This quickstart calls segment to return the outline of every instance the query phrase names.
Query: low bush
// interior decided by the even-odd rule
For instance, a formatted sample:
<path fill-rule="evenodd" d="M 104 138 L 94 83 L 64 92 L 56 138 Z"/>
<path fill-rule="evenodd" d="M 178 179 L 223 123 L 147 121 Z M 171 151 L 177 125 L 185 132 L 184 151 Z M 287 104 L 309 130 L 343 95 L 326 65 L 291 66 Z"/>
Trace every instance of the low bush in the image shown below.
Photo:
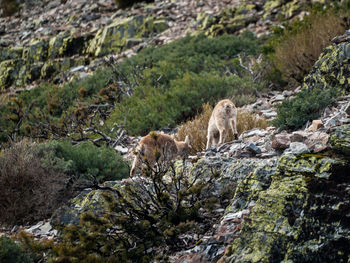
<path fill-rule="evenodd" d="M 210 104 L 206 104 L 202 106 L 202 112 L 196 116 L 193 120 L 188 121 L 180 126 L 176 135 L 175 138 L 179 140 L 184 140 L 187 134 L 189 137 L 192 148 L 191 154 L 195 154 L 204 150 L 206 146 L 207 138 L 207 132 L 209 120 L 210 119 L 213 108 Z M 245 131 L 250 130 L 254 128 L 259 128 L 263 129 L 269 126 L 266 120 L 260 118 L 255 114 L 242 110 L 238 109 L 237 120 L 237 130 L 239 135 Z M 231 141 L 234 140 L 234 136 L 230 130 L 227 141 Z"/>
<path fill-rule="evenodd" d="M 283 80 L 287 81 L 292 86 L 301 83 L 304 77 L 308 74 L 324 48 L 332 44 L 331 40 L 336 36 L 342 35 L 350 26 L 349 14 L 350 12 L 348 1 L 344 1 L 346 2 L 340 6 L 324 8 L 314 8 L 309 16 L 304 17 L 302 21 L 296 20 L 290 24 L 286 25 L 285 29 L 276 28 L 275 33 L 275 37 L 270 40 L 270 44 L 264 48 L 266 52 L 274 52 L 271 56 L 275 69 L 272 70 L 276 76 L 281 72 Z"/>
<path fill-rule="evenodd" d="M 73 145 L 68 141 L 50 141 L 52 142 L 38 145 L 35 149 L 37 156 L 40 157 L 44 167 L 64 174 L 74 181 L 80 180 L 95 184 L 110 180 L 119 180 L 127 177 L 129 173 L 129 167 L 123 159 L 120 154 L 116 153 L 114 149 L 105 146 L 99 147 L 94 146 L 91 142 L 84 142 L 77 145 Z"/>
<path fill-rule="evenodd" d="M 33 262 L 29 256 L 20 248 L 21 247 L 9 238 L 5 236 L 1 236 L 0 239 L 0 262 L 3 263 L 31 263 Z"/>
<path fill-rule="evenodd" d="M 195 154 L 204 150 L 206 146 L 207 138 L 207 132 L 209 120 L 210 119 L 213 108 L 210 104 L 204 104 L 202 107 L 202 112 L 196 116 L 193 120 L 190 120 L 179 126 L 178 131 L 175 137 L 178 140 L 184 140 L 188 134 L 190 140 L 190 144 L 192 148 L 190 154 Z"/>
<path fill-rule="evenodd" d="M 277 118 L 272 121 L 275 126 L 282 129 L 295 130 L 302 127 L 304 125 L 309 121 L 313 120 L 319 117 L 323 109 L 334 102 L 336 97 L 338 93 L 338 89 L 335 88 L 331 89 L 323 89 L 316 87 L 312 89 L 303 89 L 295 98 L 288 100 L 283 101 L 280 105 L 277 106 Z"/>
<path fill-rule="evenodd" d="M 256 100 L 247 94 L 253 94 L 257 91 L 258 87 L 250 78 L 241 78 L 237 76 L 222 76 L 214 74 L 205 73 L 197 74 L 191 74 L 185 73 L 183 77 L 172 81 L 168 89 L 163 91 L 152 88 L 148 90 L 144 89 L 144 96 L 134 96 L 121 102 L 111 115 L 109 122 L 125 123 L 127 130 L 134 135 L 140 134 L 145 135 L 151 130 L 156 130 L 165 127 L 175 127 L 175 125 L 183 121 L 194 117 L 196 112 L 201 108 L 202 104 L 207 102 L 213 104 L 220 99 L 228 97 L 232 99 L 238 107 Z"/>
<path fill-rule="evenodd" d="M 4 150 L 0 159 L 0 211 L 0 223 L 7 225 L 23 224 L 32 223 L 50 216 L 53 211 L 67 198 L 71 195 L 66 189 L 66 176 L 63 174 L 50 169 L 45 169 L 42 165 L 40 158 L 32 153 L 28 142 L 23 141 L 14 145 L 10 148 Z"/>

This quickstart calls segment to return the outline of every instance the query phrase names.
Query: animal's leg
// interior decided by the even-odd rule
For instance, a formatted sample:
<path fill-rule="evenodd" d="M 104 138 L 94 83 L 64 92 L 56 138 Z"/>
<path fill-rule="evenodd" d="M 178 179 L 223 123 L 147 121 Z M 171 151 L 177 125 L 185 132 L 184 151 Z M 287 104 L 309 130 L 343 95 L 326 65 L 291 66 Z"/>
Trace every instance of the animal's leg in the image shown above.
<path fill-rule="evenodd" d="M 208 130 L 207 138 L 207 142 L 206 149 L 209 149 L 212 145 L 213 138 L 214 136 L 213 132 L 209 131 Z"/>
<path fill-rule="evenodd" d="M 139 155 L 137 153 L 133 162 L 132 167 L 130 171 L 130 177 L 133 177 L 135 175 L 136 171 L 136 170 L 140 165 L 141 164 Z"/>
<path fill-rule="evenodd" d="M 230 123 L 233 134 L 235 139 L 237 140 L 238 138 L 238 134 L 236 125 L 236 121 L 237 123 L 236 119 L 232 118 L 234 119 L 231 119 Z"/>
<path fill-rule="evenodd" d="M 227 131 L 225 127 L 225 123 L 224 120 L 217 120 L 217 125 L 219 132 L 219 142 L 218 144 L 220 145 L 225 142 L 226 137 L 227 135 Z"/>

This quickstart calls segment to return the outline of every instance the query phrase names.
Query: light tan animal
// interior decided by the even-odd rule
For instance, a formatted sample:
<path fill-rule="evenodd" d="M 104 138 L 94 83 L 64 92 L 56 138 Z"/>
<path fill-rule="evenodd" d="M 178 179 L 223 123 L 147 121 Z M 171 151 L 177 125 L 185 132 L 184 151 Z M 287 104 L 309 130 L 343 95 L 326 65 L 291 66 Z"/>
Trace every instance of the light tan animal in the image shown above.
<path fill-rule="evenodd" d="M 166 134 L 151 132 L 147 136 L 143 137 L 136 148 L 136 155 L 134 160 L 132 166 L 130 173 L 130 177 L 133 177 L 135 174 L 137 169 L 141 168 L 142 165 L 149 165 L 152 169 L 156 163 L 163 165 L 165 165 L 178 156 L 185 157 L 191 149 L 188 136 L 186 136 L 185 141 L 177 141 L 172 137 Z"/>
<path fill-rule="evenodd" d="M 207 141 L 206 149 L 210 148 L 213 146 L 219 145 L 225 142 L 225 140 L 229 132 L 229 129 L 231 129 L 236 139 L 238 137 L 236 125 L 237 121 L 237 110 L 233 102 L 229 99 L 225 99 L 218 102 L 214 109 L 210 118 L 208 126 Z"/>

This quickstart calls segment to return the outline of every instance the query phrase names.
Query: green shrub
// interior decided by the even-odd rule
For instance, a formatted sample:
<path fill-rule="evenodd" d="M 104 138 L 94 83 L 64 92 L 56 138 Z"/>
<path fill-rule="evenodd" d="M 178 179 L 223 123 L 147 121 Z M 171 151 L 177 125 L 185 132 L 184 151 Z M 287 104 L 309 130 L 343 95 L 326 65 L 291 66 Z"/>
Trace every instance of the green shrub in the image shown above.
<path fill-rule="evenodd" d="M 334 102 L 337 94 L 338 94 L 338 90 L 334 88 L 325 90 L 316 87 L 313 89 L 304 89 L 299 93 L 297 94 L 296 98 L 284 101 L 276 107 L 278 108 L 277 113 L 278 113 L 277 118 L 272 121 L 275 126 L 280 128 L 285 129 L 295 130 L 302 127 L 308 121 L 314 120 L 320 116 L 322 110 L 326 107 Z"/>
<path fill-rule="evenodd" d="M 0 240 L 0 262 L 3 263 L 29 263 L 33 262 L 28 255 L 24 252 L 22 250 L 19 245 L 18 245 L 13 241 L 9 238 L 1 235 Z"/>
<path fill-rule="evenodd" d="M 52 141 L 46 144 L 41 144 L 37 146 L 36 152 L 40 157 L 44 167 L 50 169 L 63 173 L 74 179 L 86 180 L 95 183 L 99 183 L 110 180 L 119 180 L 128 176 L 129 170 L 126 163 L 121 156 L 112 149 L 104 146 L 98 148 L 89 142 L 84 142 L 74 146 L 68 141 Z"/>
<path fill-rule="evenodd" d="M 152 89 L 148 90 L 145 87 L 143 97 L 135 96 L 124 100 L 112 113 L 109 121 L 121 123 L 126 119 L 126 128 L 130 133 L 135 135 L 139 134 L 143 135 L 147 134 L 150 130 L 156 130 L 166 126 L 172 127 L 184 120 L 194 117 L 196 113 L 201 107 L 206 102 L 213 104 L 218 100 L 222 98 L 231 98 L 238 107 L 251 101 L 251 97 L 243 96 L 246 94 L 254 94 L 258 88 L 257 85 L 252 82 L 250 78 L 240 78 L 237 76 L 221 76 L 207 73 L 195 74 L 185 73 L 182 78 L 171 81 L 169 88 L 165 91 Z"/>
<path fill-rule="evenodd" d="M 8 225 L 33 223 L 48 217 L 56 209 L 68 198 L 72 195 L 66 188 L 67 177 L 63 174 L 50 169 L 45 169 L 37 155 L 33 154 L 31 144 L 25 141 L 13 145 L 9 148 L 4 150 L 0 158 L 0 211 L 0 224 Z"/>
<path fill-rule="evenodd" d="M 345 1 L 341 6 L 335 5 L 335 7 L 321 8 L 316 7 L 311 10 L 311 14 L 302 20 L 297 20 L 285 26 L 285 29 L 275 28 L 275 37 L 271 39 L 269 45 L 264 47 L 265 53 L 269 53 L 275 68 L 270 72 L 277 77 L 281 73 L 282 80 L 287 81 L 291 86 L 301 83 L 304 77 L 308 74 L 324 48 L 331 45 L 331 39 L 335 37 L 343 34 L 345 30 L 349 28 L 350 24 L 349 16 L 350 10 L 348 6 L 349 1 Z"/>

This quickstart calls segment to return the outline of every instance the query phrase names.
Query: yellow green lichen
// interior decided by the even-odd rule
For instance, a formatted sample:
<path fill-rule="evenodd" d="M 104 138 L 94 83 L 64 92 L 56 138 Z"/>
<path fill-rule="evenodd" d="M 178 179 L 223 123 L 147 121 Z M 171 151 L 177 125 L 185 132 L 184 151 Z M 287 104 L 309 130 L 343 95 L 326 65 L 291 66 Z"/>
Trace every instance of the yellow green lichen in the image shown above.
<path fill-rule="evenodd" d="M 128 39 L 132 38 L 136 38 L 149 37 L 150 35 L 159 33 L 163 31 L 167 28 L 167 24 L 164 20 L 160 19 L 157 20 L 153 18 L 149 17 L 148 18 L 140 15 L 140 16 L 125 18 L 117 18 L 110 24 L 97 32 L 94 38 L 90 42 L 87 48 L 86 52 L 96 57 L 121 51 L 125 46 Z"/>

